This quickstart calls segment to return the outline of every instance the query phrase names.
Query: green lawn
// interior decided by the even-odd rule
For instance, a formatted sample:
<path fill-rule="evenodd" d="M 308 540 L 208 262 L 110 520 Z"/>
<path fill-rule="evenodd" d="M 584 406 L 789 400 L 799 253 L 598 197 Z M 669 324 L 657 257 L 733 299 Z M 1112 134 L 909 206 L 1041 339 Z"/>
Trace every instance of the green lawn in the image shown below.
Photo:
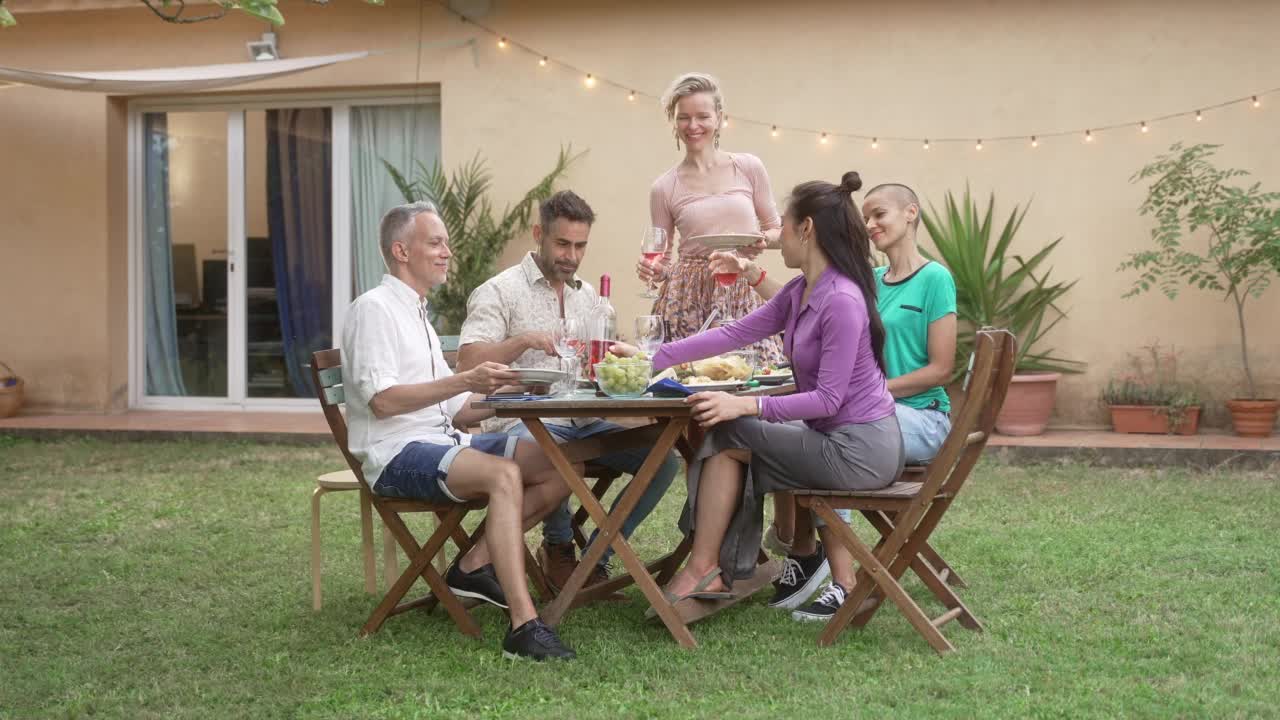
<path fill-rule="evenodd" d="M 693 627 L 699 649 L 681 651 L 660 626 L 640 619 L 645 605 L 633 588 L 630 602 L 578 610 L 561 628 L 580 658 L 571 664 L 509 663 L 498 652 L 506 618 L 488 607 L 477 610 L 486 638 L 477 642 L 458 635 L 444 615 L 416 612 L 391 619 L 380 634 L 362 641 L 355 636 L 375 600 L 361 592 L 355 495 L 325 497 L 326 607 L 311 613 L 308 574 L 309 495 L 316 474 L 340 467 L 336 450 L 230 443 L 29 442 L 0 437 L 0 717 L 494 717 L 573 718 L 742 716 L 766 718 L 923 717 L 1275 717 L 1280 662 L 1280 486 L 1274 473 L 1096 469 L 1077 465 L 981 466 L 934 541 L 972 587 L 961 593 L 988 628 L 983 636 L 947 625 L 958 652 L 940 659 L 891 607 L 831 648 L 816 648 L 817 625 L 798 625 L 757 598 Z M 684 492 L 676 487 L 636 538 L 642 556 L 651 557 L 675 544 L 674 519 Z M 914 578 L 907 587 L 921 601 L 927 594 Z"/>

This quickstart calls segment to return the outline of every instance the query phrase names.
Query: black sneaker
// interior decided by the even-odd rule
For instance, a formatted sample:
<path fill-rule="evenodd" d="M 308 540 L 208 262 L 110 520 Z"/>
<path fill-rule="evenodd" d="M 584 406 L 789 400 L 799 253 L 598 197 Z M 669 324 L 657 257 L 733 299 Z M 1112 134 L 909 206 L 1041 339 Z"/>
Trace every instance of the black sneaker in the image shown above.
<path fill-rule="evenodd" d="M 574 651 L 564 645 L 555 632 L 539 618 L 536 617 L 518 628 L 509 630 L 503 642 L 503 655 L 508 659 L 530 658 L 538 662 L 549 658 L 569 660 L 576 658 Z"/>
<path fill-rule="evenodd" d="M 841 585 L 835 582 L 830 582 L 814 602 L 792 612 L 793 620 L 804 622 L 809 621 L 818 621 L 825 622 L 830 620 L 840 608 L 846 599 L 847 593 Z"/>
<path fill-rule="evenodd" d="M 830 568 L 823 544 L 819 542 L 815 553 L 807 557 L 788 556 L 784 559 L 781 573 L 778 579 L 773 582 L 775 593 L 769 603 L 770 607 L 792 610 L 797 608 L 814 593 L 821 584 L 830 574 Z"/>
<path fill-rule="evenodd" d="M 492 564 L 485 565 L 469 573 L 462 572 L 456 561 L 450 568 L 445 577 L 446 583 L 453 593 L 462 598 L 472 598 L 490 603 L 504 609 L 508 608 L 506 596 L 498 581 Z"/>

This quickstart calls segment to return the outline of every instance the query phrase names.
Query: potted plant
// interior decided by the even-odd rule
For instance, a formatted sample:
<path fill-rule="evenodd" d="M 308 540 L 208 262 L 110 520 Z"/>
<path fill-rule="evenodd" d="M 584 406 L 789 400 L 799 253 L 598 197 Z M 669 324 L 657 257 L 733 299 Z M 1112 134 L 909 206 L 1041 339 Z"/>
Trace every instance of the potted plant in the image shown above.
<path fill-rule="evenodd" d="M 950 191 L 945 196 L 943 213 L 931 206 L 921 216 L 939 254 L 936 258 L 925 250 L 923 254 L 948 266 L 956 283 L 958 328 L 956 366 L 956 378 L 965 374 L 973 348 L 975 331 L 983 327 L 999 327 L 1009 329 L 1018 339 L 1015 374 L 996 424 L 998 432 L 1013 435 L 1033 435 L 1043 433 L 1053 408 L 1060 373 L 1081 373 L 1084 364 L 1056 356 L 1053 348 L 1042 348 L 1045 335 L 1066 316 L 1057 304 L 1076 283 L 1049 282 L 1050 269 L 1040 269 L 1062 238 L 1054 240 L 1029 257 L 1007 254 L 1027 211 L 1016 206 L 998 232 L 993 225 L 994 195 L 990 196 L 985 211 L 980 213 L 967 188 L 960 203 Z"/>
<path fill-rule="evenodd" d="M 1216 168 L 1209 160 L 1219 145 L 1199 144 L 1188 147 L 1176 142 L 1167 154 L 1160 155 L 1131 178 L 1131 182 L 1152 181 L 1140 213 L 1155 216 L 1157 223 L 1150 233 L 1156 248 L 1130 254 L 1118 269 L 1135 270 L 1140 274 L 1124 297 L 1130 297 L 1157 287 L 1172 300 L 1182 285 L 1218 292 L 1234 306 L 1246 395 L 1226 401 L 1237 436 L 1264 437 L 1272 434 L 1280 401 L 1260 394 L 1250 365 L 1248 338 L 1244 309 L 1248 300 L 1260 296 L 1280 268 L 1280 209 L 1280 193 L 1263 193 L 1256 182 L 1246 188 L 1233 184 L 1231 179 L 1249 174 L 1245 170 Z"/>
<path fill-rule="evenodd" d="M 583 154 L 572 155 L 570 149 L 562 148 L 553 169 L 518 202 L 496 216 L 487 194 L 491 183 L 491 176 L 479 155 L 448 177 L 438 161 L 430 169 L 419 163 L 414 179 L 409 179 L 384 159 L 383 164 L 407 202 L 429 200 L 437 206 L 450 236 L 451 257 L 448 282 L 432 291 L 430 305 L 437 330 L 444 336 L 458 333 L 466 317 L 468 299 L 473 290 L 494 275 L 496 260 L 514 236 L 529 229 L 533 213 L 539 203 L 551 196 L 554 184 L 566 171 L 569 165 Z"/>
<path fill-rule="evenodd" d="M 15 416 L 23 404 L 24 396 L 24 381 L 6 364 L 0 361 L 0 418 Z"/>
<path fill-rule="evenodd" d="M 1102 392 L 1101 400 L 1108 407 L 1114 431 L 1122 433 L 1147 433 L 1192 435 L 1197 432 L 1201 407 L 1199 396 L 1192 388 L 1178 381 L 1176 374 L 1176 355 L 1174 351 L 1162 352 L 1157 342 L 1144 348 L 1146 357 L 1131 354 L 1128 371 L 1121 376 L 1112 378 Z"/>

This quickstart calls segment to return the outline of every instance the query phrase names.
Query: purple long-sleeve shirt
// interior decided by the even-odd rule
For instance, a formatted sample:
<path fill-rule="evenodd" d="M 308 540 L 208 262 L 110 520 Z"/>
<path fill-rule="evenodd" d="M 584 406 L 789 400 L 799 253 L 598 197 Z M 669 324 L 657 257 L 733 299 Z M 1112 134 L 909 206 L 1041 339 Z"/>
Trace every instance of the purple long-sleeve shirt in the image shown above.
<path fill-rule="evenodd" d="M 770 421 L 804 420 L 810 428 L 828 433 L 845 424 L 873 422 L 894 414 L 894 401 L 887 388 L 886 379 L 875 360 L 871 344 L 866 300 L 856 284 L 833 268 L 828 268 L 819 278 L 807 301 L 801 303 L 806 284 L 803 276 L 791 280 L 764 306 L 733 324 L 663 345 L 654 357 L 655 372 L 676 364 L 707 357 L 746 346 L 785 329 L 784 350 L 792 365 L 797 391 L 792 395 L 762 398 L 761 417 Z"/>

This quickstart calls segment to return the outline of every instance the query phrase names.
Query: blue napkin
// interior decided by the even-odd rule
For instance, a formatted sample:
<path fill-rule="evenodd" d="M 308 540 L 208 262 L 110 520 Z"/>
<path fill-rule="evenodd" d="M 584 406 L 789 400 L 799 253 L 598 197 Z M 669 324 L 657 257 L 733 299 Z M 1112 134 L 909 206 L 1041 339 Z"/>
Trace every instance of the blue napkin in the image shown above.
<path fill-rule="evenodd" d="M 652 384 L 647 388 L 646 392 L 650 392 L 656 397 L 685 397 L 694 394 L 696 391 L 674 380 L 665 378 Z"/>

